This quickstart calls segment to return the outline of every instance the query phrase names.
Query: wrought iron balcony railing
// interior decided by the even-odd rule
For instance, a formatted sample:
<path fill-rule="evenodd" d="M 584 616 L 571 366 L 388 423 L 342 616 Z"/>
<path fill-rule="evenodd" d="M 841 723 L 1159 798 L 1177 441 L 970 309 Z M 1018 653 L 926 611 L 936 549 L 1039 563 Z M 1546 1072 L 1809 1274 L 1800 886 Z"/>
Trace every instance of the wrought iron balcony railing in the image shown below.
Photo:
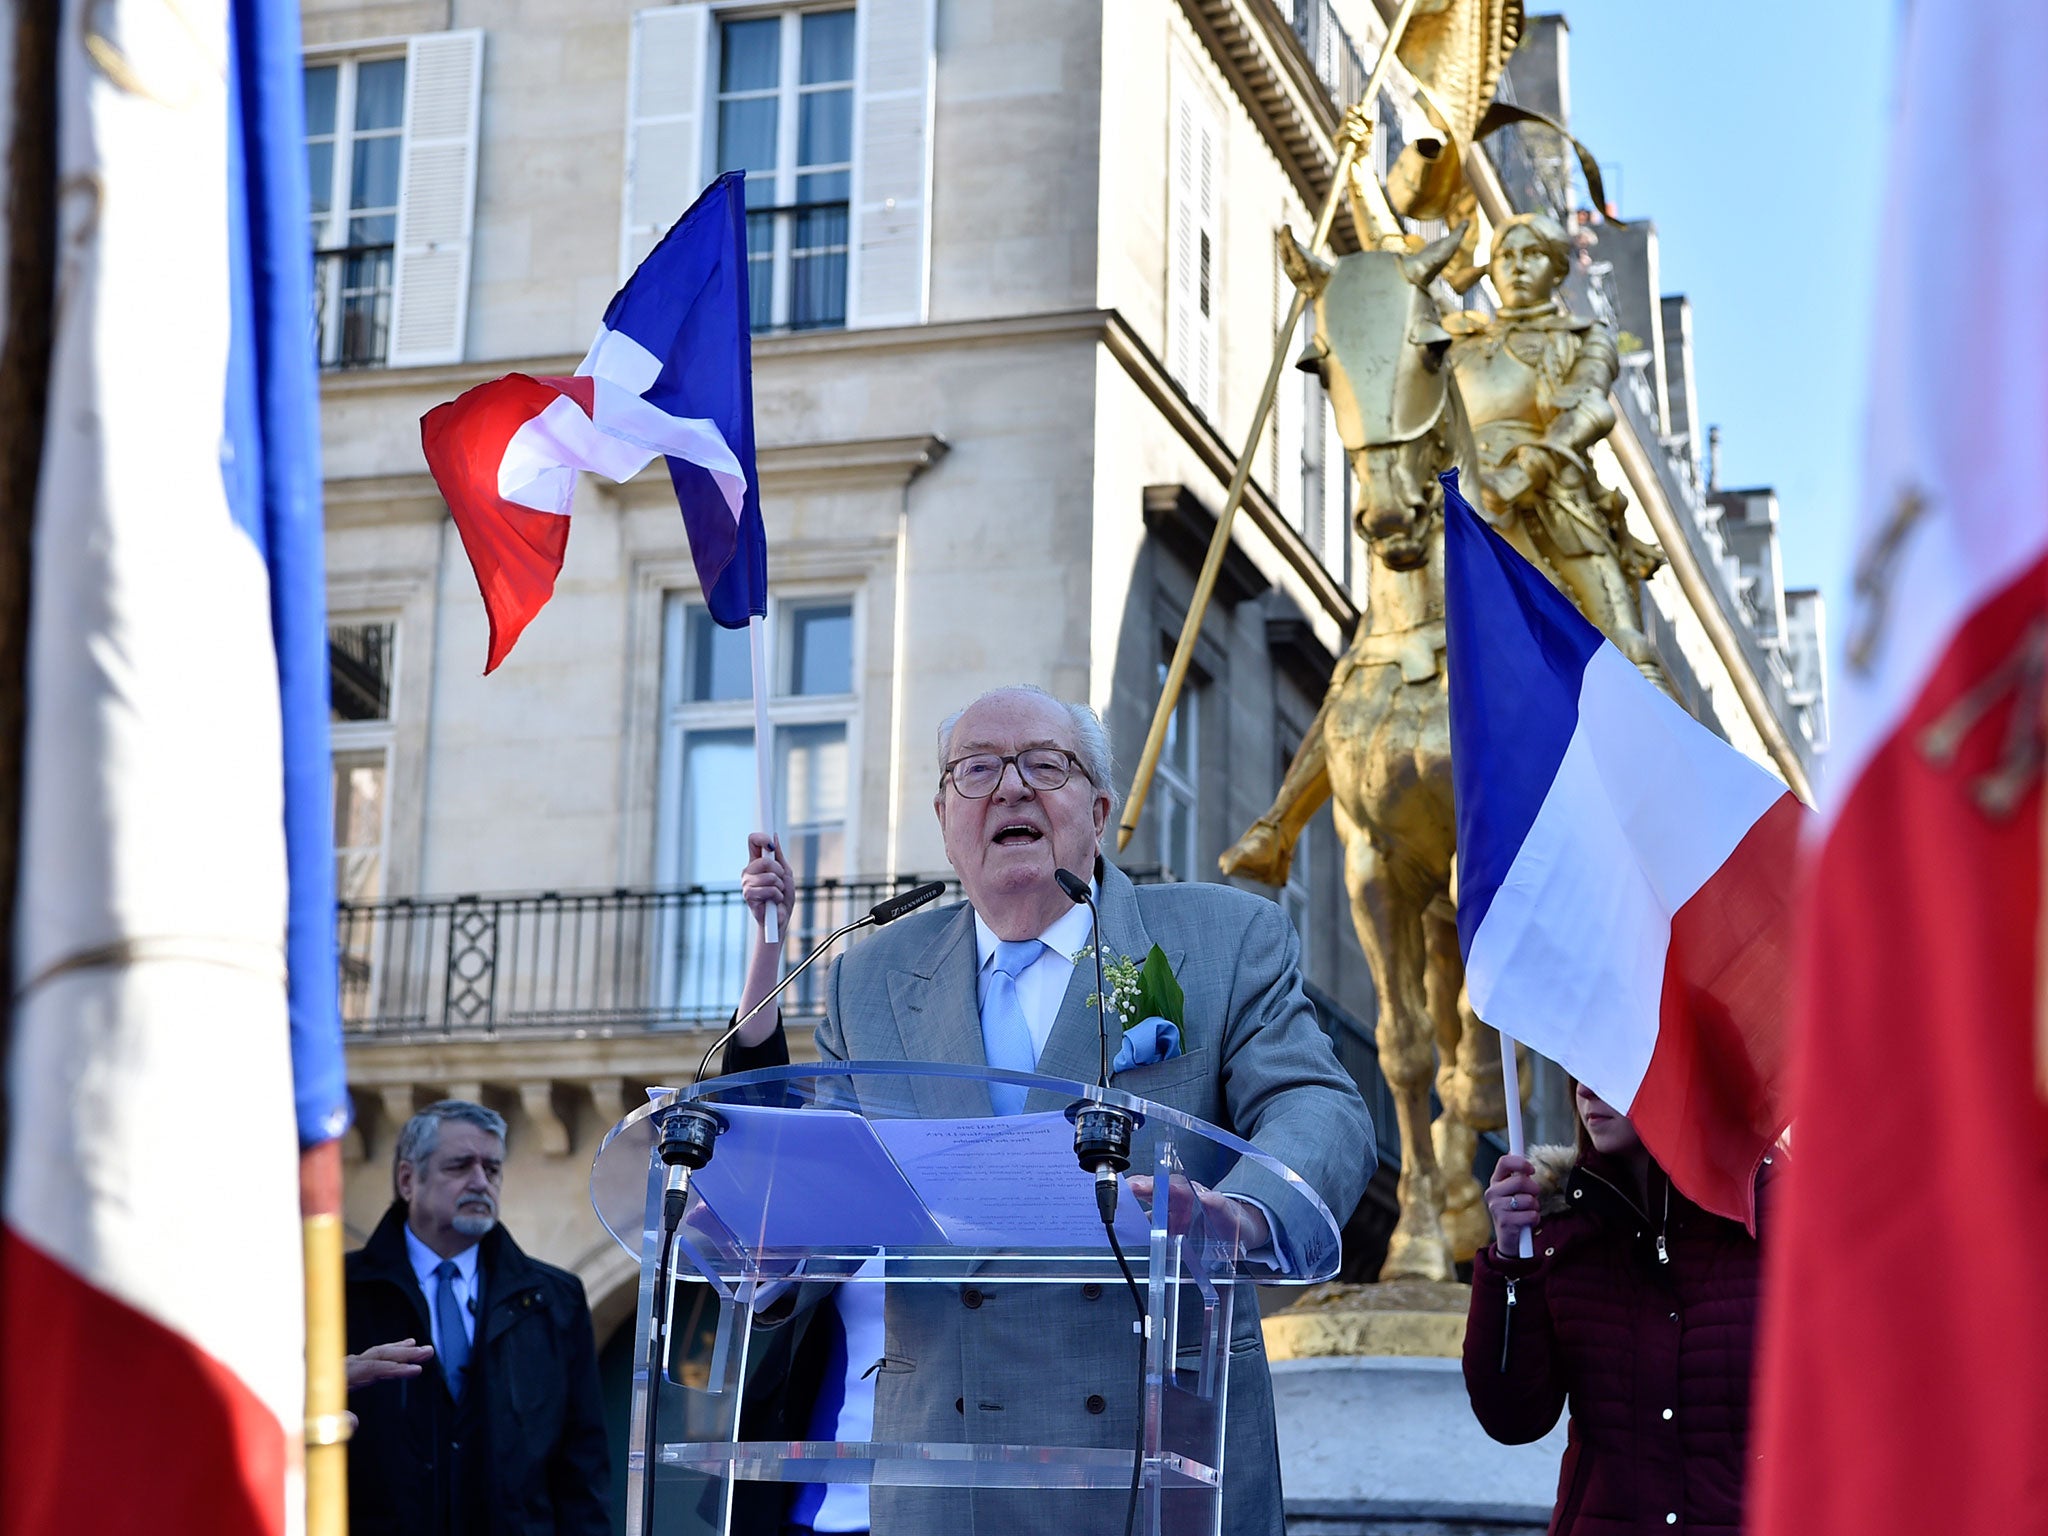
<path fill-rule="evenodd" d="M 756 334 L 835 328 L 845 326 L 850 246 L 849 204 L 843 202 L 817 202 L 778 207 L 750 208 L 747 215 L 751 330 Z"/>
<path fill-rule="evenodd" d="M 399 899 L 339 905 L 338 916 L 344 1027 L 351 1037 L 490 1036 L 508 1032 L 592 1035 L 700 1026 L 726 1019 L 740 994 L 754 926 L 736 887 L 672 888 Z M 892 880 L 828 880 L 800 888 L 787 945 L 788 964 L 798 964 L 830 931 L 922 878 L 908 875 Z M 798 1020 L 822 1016 L 826 969 L 821 965 L 784 995 L 784 1016 Z"/>
<path fill-rule="evenodd" d="M 314 336 L 320 367 L 330 369 L 381 366 L 387 359 L 394 275 L 394 248 L 388 244 L 316 251 L 313 258 Z"/>
<path fill-rule="evenodd" d="M 1328 0 L 1278 0 L 1279 8 L 1286 17 L 1318 77 L 1340 113 L 1362 98 L 1368 72 L 1351 37 L 1341 24 Z"/>

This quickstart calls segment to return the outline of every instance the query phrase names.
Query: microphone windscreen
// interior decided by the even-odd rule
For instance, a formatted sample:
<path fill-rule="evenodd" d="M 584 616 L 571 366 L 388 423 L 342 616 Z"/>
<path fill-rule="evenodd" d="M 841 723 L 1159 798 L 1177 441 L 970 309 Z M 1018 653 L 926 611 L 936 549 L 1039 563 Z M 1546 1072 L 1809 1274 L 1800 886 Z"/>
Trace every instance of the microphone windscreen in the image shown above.
<path fill-rule="evenodd" d="M 945 893 L 945 883 L 935 881 L 914 887 L 872 907 L 869 916 L 877 926 L 886 924 L 927 904 Z"/>
<path fill-rule="evenodd" d="M 1084 904 L 1089 900 L 1090 892 L 1088 884 L 1069 871 L 1063 868 L 1055 868 L 1054 878 L 1064 893 L 1077 905 Z"/>

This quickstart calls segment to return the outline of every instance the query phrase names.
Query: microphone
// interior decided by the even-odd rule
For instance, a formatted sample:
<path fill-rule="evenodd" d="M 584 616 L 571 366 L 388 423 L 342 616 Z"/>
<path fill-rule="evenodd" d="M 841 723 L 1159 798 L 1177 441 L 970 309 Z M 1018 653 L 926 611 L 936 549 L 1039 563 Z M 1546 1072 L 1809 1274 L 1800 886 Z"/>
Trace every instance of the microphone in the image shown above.
<path fill-rule="evenodd" d="M 942 895 L 946 888 L 943 882 L 933 881 L 912 888 L 875 905 L 866 916 L 877 926 L 885 925 L 927 904 Z"/>
<path fill-rule="evenodd" d="M 1107 1088 L 1109 1075 L 1108 1025 L 1101 943 L 1101 924 L 1100 913 L 1088 884 L 1065 868 L 1055 868 L 1054 880 L 1073 903 L 1090 907 L 1094 927 L 1092 948 L 1095 960 L 1099 1045 L 1099 1066 L 1098 1087 Z"/>
<path fill-rule="evenodd" d="M 1067 1114 L 1076 1127 L 1074 1152 L 1083 1170 L 1094 1173 L 1096 1204 L 1105 1225 L 1113 1226 L 1117 1200 L 1117 1175 L 1129 1167 L 1131 1142 L 1136 1120 L 1127 1110 L 1095 1101 L 1082 1100 L 1069 1107 Z M 1100 910 L 1087 883 L 1063 867 L 1055 869 L 1054 877 L 1061 890 L 1076 904 L 1089 906 L 1094 922 L 1093 948 L 1099 1033 L 1099 1087 L 1106 1090 L 1109 1082 L 1108 1010 L 1104 974 Z"/>
<path fill-rule="evenodd" d="M 775 1000 L 834 944 L 845 935 L 864 927 L 886 925 L 929 903 L 945 893 L 945 882 L 931 881 L 911 888 L 874 905 L 866 914 L 832 931 L 758 1003 L 738 1018 L 708 1046 L 692 1081 L 692 1087 L 702 1081 L 712 1056 L 722 1048 L 753 1018 Z"/>

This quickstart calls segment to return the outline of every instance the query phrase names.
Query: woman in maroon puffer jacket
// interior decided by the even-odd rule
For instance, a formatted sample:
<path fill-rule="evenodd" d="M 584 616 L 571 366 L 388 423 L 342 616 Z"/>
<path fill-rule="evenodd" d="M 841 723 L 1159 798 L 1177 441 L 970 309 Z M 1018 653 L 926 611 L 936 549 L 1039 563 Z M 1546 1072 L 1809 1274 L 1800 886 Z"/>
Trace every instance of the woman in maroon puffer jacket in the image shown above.
<path fill-rule="evenodd" d="M 1758 1245 L 1740 1224 L 1709 1214 L 1674 1190 L 1625 1117 L 1580 1086 L 1577 1147 L 1531 1149 L 1534 1160 L 1501 1158 L 1487 1192 L 1497 1243 L 1476 1256 L 1463 1364 L 1470 1402 L 1487 1434 L 1507 1444 L 1531 1443 L 1549 1432 L 1566 1406 L 1571 1415 L 1550 1536 L 1621 1536 L 1625 1533 L 1724 1533 L 1739 1536 L 1742 1520 L 1755 1326 L 1762 1274 Z M 1534 1258 L 1517 1258 L 1520 1232 L 1533 1228 Z M 1766 1158 L 1758 1189 L 1776 1172 L 1776 1154 Z"/>

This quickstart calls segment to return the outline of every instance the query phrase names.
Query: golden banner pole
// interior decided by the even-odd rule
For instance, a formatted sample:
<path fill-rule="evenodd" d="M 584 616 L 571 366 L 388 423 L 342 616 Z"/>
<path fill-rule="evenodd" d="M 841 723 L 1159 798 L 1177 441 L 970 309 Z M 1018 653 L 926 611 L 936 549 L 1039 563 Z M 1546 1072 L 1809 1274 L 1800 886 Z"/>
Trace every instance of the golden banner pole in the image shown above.
<path fill-rule="evenodd" d="M 1122 853 L 1134 835 L 1164 744 L 1167 727 L 1181 691 L 1197 637 L 1228 547 L 1231 526 L 1249 480 L 1251 465 L 1270 413 L 1296 328 L 1307 305 L 1307 296 L 1297 287 L 1286 318 L 1276 336 L 1273 355 L 1252 423 L 1237 461 L 1183 625 L 1142 754 L 1119 823 L 1117 848 Z M 1328 240 L 1359 146 L 1347 140 L 1340 152 L 1332 182 L 1309 245 L 1310 253 L 1319 253 Z M 1363 92 L 1360 105 L 1369 108 L 1375 100 L 1418 0 L 1402 0 Z"/>
<path fill-rule="evenodd" d="M 305 1484 L 307 1536 L 348 1536 L 346 1449 L 350 1428 L 346 1413 L 342 1182 L 339 1140 L 332 1140 L 302 1151 L 300 1177 L 304 1265 L 306 1345 Z"/>

